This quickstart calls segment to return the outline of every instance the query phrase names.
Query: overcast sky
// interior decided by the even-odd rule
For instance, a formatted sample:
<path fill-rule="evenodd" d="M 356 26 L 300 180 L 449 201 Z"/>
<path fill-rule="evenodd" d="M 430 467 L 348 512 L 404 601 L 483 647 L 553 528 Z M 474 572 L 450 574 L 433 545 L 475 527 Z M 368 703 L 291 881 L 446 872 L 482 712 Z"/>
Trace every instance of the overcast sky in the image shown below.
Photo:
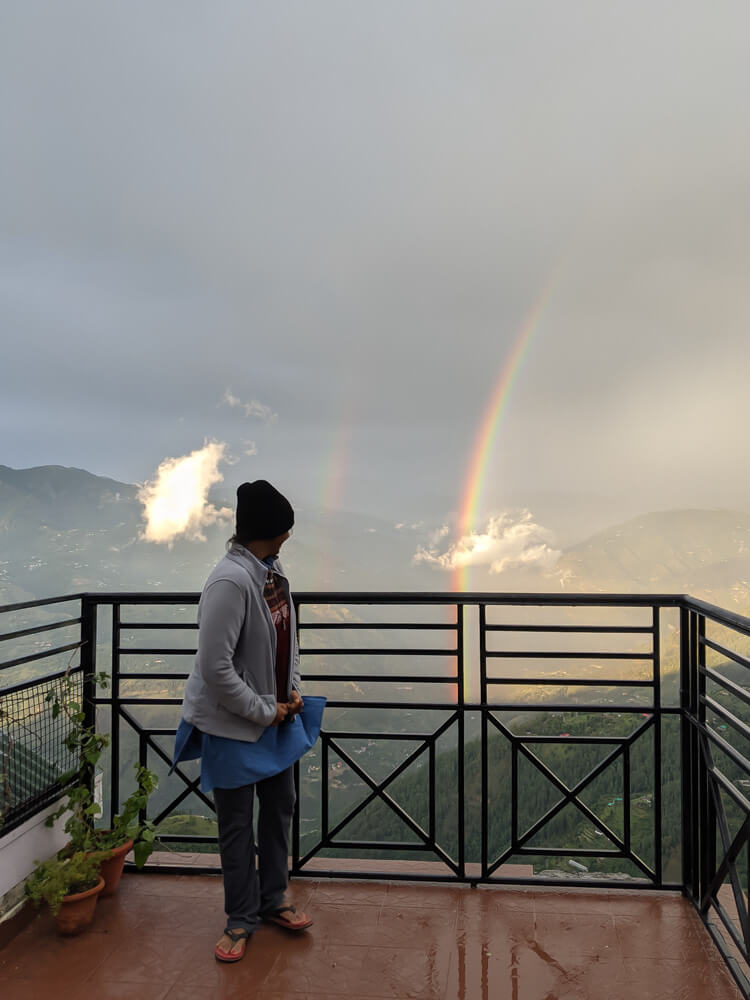
<path fill-rule="evenodd" d="M 77 2 L 6 0 L 0 12 L 0 325 L 3 347 L 0 380 L 1 464 L 70 464 L 129 482 L 145 482 L 162 462 L 219 440 L 238 462 L 223 467 L 226 483 L 262 476 L 279 483 L 298 505 L 324 503 L 405 518 L 425 504 L 434 518 L 457 510 L 471 450 L 499 374 L 539 296 L 548 296 L 496 438 L 481 505 L 485 514 L 549 491 L 628 497 L 634 510 L 693 505 L 750 507 L 750 463 L 747 459 L 750 268 L 750 9 L 745 2 L 554 0 L 423 2 Z"/>

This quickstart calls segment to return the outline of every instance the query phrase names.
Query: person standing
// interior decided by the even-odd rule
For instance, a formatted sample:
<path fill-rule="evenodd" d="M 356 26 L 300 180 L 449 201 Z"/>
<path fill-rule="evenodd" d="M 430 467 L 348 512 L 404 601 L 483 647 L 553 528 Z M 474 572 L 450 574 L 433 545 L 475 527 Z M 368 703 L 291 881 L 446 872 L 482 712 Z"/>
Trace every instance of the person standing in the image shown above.
<path fill-rule="evenodd" d="M 290 931 L 304 931 L 313 921 L 286 902 L 290 826 L 295 804 L 293 766 L 266 779 L 247 781 L 253 772 L 252 746 L 269 726 L 286 725 L 302 708 L 295 615 L 288 582 L 277 556 L 291 533 L 295 516 L 289 501 L 265 479 L 240 485 L 237 492 L 236 529 L 225 555 L 206 580 L 198 607 L 198 648 L 193 671 L 187 680 L 173 762 L 200 755 L 202 791 L 214 791 L 224 886 L 226 927 L 214 953 L 219 962 L 238 962 L 260 920 L 276 923 Z M 253 831 L 253 813 L 256 791 L 259 805 L 257 855 Z"/>

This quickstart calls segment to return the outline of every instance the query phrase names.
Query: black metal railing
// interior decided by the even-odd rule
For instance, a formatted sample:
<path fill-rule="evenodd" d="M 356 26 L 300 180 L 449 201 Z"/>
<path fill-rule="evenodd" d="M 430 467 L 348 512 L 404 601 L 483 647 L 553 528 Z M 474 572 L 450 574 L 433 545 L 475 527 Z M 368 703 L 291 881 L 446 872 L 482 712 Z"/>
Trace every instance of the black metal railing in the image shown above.
<path fill-rule="evenodd" d="M 747 975 L 750 950 L 750 927 L 747 909 L 748 874 L 750 870 L 750 800 L 744 791 L 750 784 L 750 620 L 696 599 L 686 599 L 681 608 L 683 718 L 683 834 L 686 844 L 682 885 L 701 915 L 745 996 L 750 993 Z M 727 676 L 731 669 L 737 677 Z"/>
<path fill-rule="evenodd" d="M 63 745 L 66 721 L 52 712 L 47 697 L 53 687 L 66 673 L 73 676 L 83 702 L 89 654 L 87 644 L 87 625 L 81 605 L 85 600 L 82 594 L 20 603 L 0 609 L 0 648 L 5 654 L 0 662 L 0 834 L 12 830 L 36 814 L 59 797 L 62 778 L 76 763 Z M 65 641 L 54 643 L 48 640 L 48 633 L 66 630 Z M 89 684 L 85 701 L 93 721 L 93 690 Z M 73 605 L 73 617 L 59 616 L 59 605 Z M 3 682 L 28 673 L 37 675 L 11 684 Z M 11 616 L 15 626 L 4 631 Z"/>
<path fill-rule="evenodd" d="M 558 884 L 681 890 L 693 901 L 746 997 L 750 943 L 747 902 L 750 832 L 750 619 L 681 595 L 325 593 L 296 595 L 304 690 L 329 697 L 324 728 L 317 746 L 295 769 L 299 800 L 292 830 L 292 870 L 295 875 L 527 884 Z M 0 739 L 3 820 L 9 830 L 60 793 L 56 778 L 66 762 L 57 760 L 44 694 L 51 680 L 68 669 L 86 677 L 109 666 L 111 688 L 87 692 L 90 718 L 109 728 L 112 738 L 105 780 L 105 822 L 112 818 L 127 790 L 129 764 L 139 762 L 160 771 L 162 784 L 150 810 L 163 848 L 216 851 L 212 800 L 201 792 L 197 765 L 181 764 L 167 780 L 182 691 L 196 649 L 195 594 L 80 594 L 0 608 L 0 622 L 11 620 L 13 627 L 0 634 Z M 65 602 L 76 605 L 68 618 L 54 618 L 51 610 Z M 67 629 L 63 642 L 50 643 L 48 632 Z"/>

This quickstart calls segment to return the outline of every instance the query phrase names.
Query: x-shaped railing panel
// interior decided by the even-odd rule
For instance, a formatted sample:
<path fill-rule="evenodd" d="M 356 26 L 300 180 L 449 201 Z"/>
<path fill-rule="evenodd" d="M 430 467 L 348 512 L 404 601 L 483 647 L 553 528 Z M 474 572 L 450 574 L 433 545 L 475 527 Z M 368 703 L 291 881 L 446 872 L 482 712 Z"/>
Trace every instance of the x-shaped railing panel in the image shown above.
<path fill-rule="evenodd" d="M 521 835 L 517 835 L 517 802 L 513 802 L 513 827 L 510 846 L 493 862 L 487 866 L 484 876 L 489 877 L 503 864 L 515 855 L 524 853 L 524 848 L 534 836 L 569 804 L 573 804 L 582 814 L 616 845 L 617 851 L 597 851 L 595 855 L 622 857 L 632 861 L 651 880 L 655 879 L 655 872 L 606 824 L 577 796 L 621 756 L 626 757 L 631 747 L 639 737 L 654 725 L 653 716 L 627 737 L 596 741 L 612 745 L 616 744 L 616 748 L 590 772 L 570 789 L 525 743 L 535 743 L 534 737 L 521 738 L 515 735 L 488 710 L 487 718 L 508 741 L 514 749 L 512 767 L 517 769 L 516 748 L 528 759 L 561 794 L 562 798 Z M 630 840 L 626 830 L 626 840 Z"/>
<path fill-rule="evenodd" d="M 194 779 L 189 778 L 178 765 L 173 771 L 187 787 L 169 803 L 152 821 L 156 827 L 178 806 L 191 794 L 195 794 L 208 806 L 211 811 L 215 811 L 215 804 L 200 790 L 200 774 Z M 124 706 L 119 706 L 119 714 L 140 737 L 144 738 L 146 746 L 150 748 L 171 768 L 172 764 L 171 758 L 154 740 L 154 735 L 174 735 L 172 730 L 155 730 L 144 727 Z M 147 766 L 147 760 L 140 760 L 141 765 Z"/>
<path fill-rule="evenodd" d="M 455 872 L 459 872 L 459 866 L 436 842 L 433 817 L 431 812 L 431 830 L 425 831 L 385 790 L 427 750 L 433 756 L 436 741 L 458 720 L 458 713 L 454 713 L 432 733 L 424 735 L 419 746 L 414 750 L 382 781 L 375 781 L 336 741 L 336 734 L 321 732 L 324 758 L 329 746 L 371 790 L 370 794 L 345 814 L 331 830 L 327 826 L 327 785 L 323 786 L 324 805 L 323 812 L 324 819 L 320 841 L 300 859 L 298 867 L 302 868 L 321 848 L 338 846 L 357 848 L 356 842 L 337 842 L 332 839 L 371 803 L 379 798 L 417 836 L 427 850 L 431 851 Z M 434 799 L 434 789 L 430 789 L 430 799 Z M 459 815 L 459 822 L 463 822 L 463 817 Z"/>

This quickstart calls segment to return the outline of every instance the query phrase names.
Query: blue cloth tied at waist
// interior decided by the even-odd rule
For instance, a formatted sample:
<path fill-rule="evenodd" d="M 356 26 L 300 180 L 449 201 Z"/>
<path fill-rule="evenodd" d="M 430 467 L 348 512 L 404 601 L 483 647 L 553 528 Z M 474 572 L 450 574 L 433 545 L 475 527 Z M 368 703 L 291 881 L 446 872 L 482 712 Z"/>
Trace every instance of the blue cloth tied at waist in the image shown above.
<path fill-rule="evenodd" d="M 171 773 L 180 761 L 201 759 L 201 790 L 207 794 L 215 788 L 235 788 L 254 783 L 281 773 L 302 757 L 314 744 L 319 737 L 326 698 L 318 696 L 304 696 L 304 706 L 298 715 L 276 726 L 267 728 L 255 743 L 205 734 L 182 718 L 177 731 Z"/>

